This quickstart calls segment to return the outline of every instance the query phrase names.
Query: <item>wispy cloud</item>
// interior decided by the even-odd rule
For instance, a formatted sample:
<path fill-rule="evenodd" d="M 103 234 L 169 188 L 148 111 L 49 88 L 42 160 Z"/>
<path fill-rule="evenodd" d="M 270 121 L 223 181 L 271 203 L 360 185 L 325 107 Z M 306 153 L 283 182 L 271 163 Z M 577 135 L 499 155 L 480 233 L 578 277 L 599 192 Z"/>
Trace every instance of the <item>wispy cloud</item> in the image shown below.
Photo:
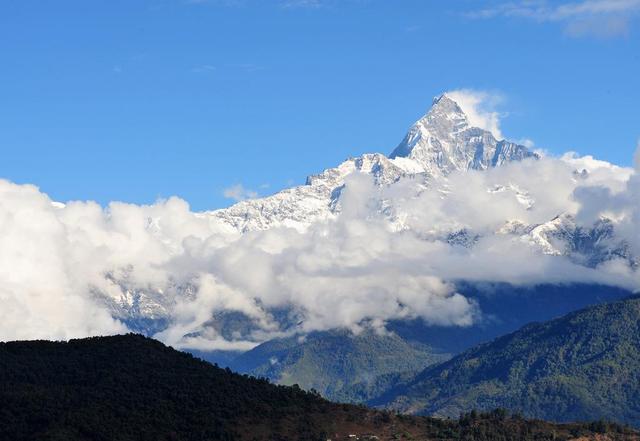
<path fill-rule="evenodd" d="M 528 138 L 521 138 L 515 141 L 521 145 L 523 145 L 530 149 L 534 148 L 535 147 L 535 143 L 532 139 Z"/>
<path fill-rule="evenodd" d="M 406 27 L 405 28 L 405 32 L 410 33 L 414 33 L 420 31 L 422 28 L 422 26 L 418 25 L 411 25 Z"/>
<path fill-rule="evenodd" d="M 235 184 L 223 190 L 223 196 L 226 198 L 231 199 L 236 201 L 240 201 L 248 199 L 253 199 L 258 197 L 258 193 L 256 191 L 246 188 L 241 184 Z"/>
<path fill-rule="evenodd" d="M 274 6 L 286 8 L 319 8 L 327 5 L 327 0 L 267 0 Z M 237 7 L 241 6 L 243 7 L 250 3 L 259 3 L 259 1 L 253 0 L 184 0 L 188 4 L 196 5 L 205 4 L 212 4 L 226 6 Z"/>
<path fill-rule="evenodd" d="M 252 63 L 239 63 L 235 64 L 223 64 L 219 66 L 211 64 L 202 64 L 193 66 L 190 71 L 195 74 L 210 74 L 217 72 L 224 73 L 235 72 L 252 73 L 261 71 L 265 69 L 265 67 L 261 65 Z"/>
<path fill-rule="evenodd" d="M 243 350 L 292 330 L 303 333 L 337 328 L 357 330 L 371 326 L 378 329 L 391 320 L 422 318 L 426 323 L 445 326 L 465 326 L 482 319 L 482 310 L 447 281 L 460 280 L 524 284 L 588 282 L 617 284 L 632 288 L 640 287 L 640 271 L 625 260 L 614 260 L 590 269 L 565 257 L 542 254 L 534 244 L 525 247 L 518 233 L 500 233 L 508 219 L 516 219 L 524 225 L 538 225 L 563 212 L 574 216 L 586 228 L 605 215 L 615 222 L 616 237 L 626 241 L 633 256 L 640 254 L 640 207 L 640 174 L 593 158 L 570 156 L 512 163 L 481 172 L 451 173 L 444 187 L 426 188 L 413 177 L 379 188 L 369 176 L 354 173 L 346 179 L 338 200 L 340 209 L 332 219 L 319 220 L 304 231 L 283 227 L 239 235 L 224 218 L 207 213 L 193 213 L 186 202 L 175 197 L 146 206 L 112 202 L 106 209 L 93 202 L 55 203 L 35 186 L 14 184 L 0 179 L 0 335 L 0 340 L 47 338 L 56 339 L 125 332 L 128 328 L 110 315 L 124 318 L 130 293 L 141 293 L 153 306 L 167 310 L 169 327 L 155 336 L 176 347 Z M 232 311 L 249 319 L 250 329 L 230 338 L 218 331 L 216 315 Z M 481 235 L 470 250 L 448 242 L 447 236 L 458 230 Z M 238 184 L 228 189 L 228 196 L 240 198 L 253 194 Z M 403 212 L 403 230 L 393 229 L 388 215 Z M 281 323 L 274 312 L 287 310 L 296 325 Z M 517 194 L 526 194 L 535 205 L 523 204 Z M 575 179 L 575 170 L 587 170 L 584 179 Z M 256 215 L 269 201 L 252 205 Z M 507 186 L 518 190 L 489 191 Z"/>
<path fill-rule="evenodd" d="M 280 5 L 286 8 L 317 8 L 321 7 L 325 5 L 325 1 L 321 0 L 282 0 Z"/>
<path fill-rule="evenodd" d="M 460 106 L 467 116 L 471 125 L 477 127 L 490 131 L 498 140 L 503 138 L 500 128 L 500 118 L 506 115 L 495 110 L 504 102 L 504 96 L 499 93 L 480 90 L 468 89 L 458 89 L 446 92 L 446 95 L 452 99 Z"/>
<path fill-rule="evenodd" d="M 225 66 L 228 68 L 235 69 L 250 73 L 260 71 L 265 69 L 265 67 L 261 65 L 253 63 L 239 63 L 237 64 L 229 64 Z"/>
<path fill-rule="evenodd" d="M 196 66 L 191 69 L 193 73 L 208 73 L 216 71 L 217 69 L 214 65 L 205 64 L 203 65 Z"/>
<path fill-rule="evenodd" d="M 593 36 L 605 38 L 615 37 L 628 34 L 632 20 L 636 19 L 640 13 L 640 0 L 585 0 L 573 2 L 550 2 L 546 0 L 521 0 L 501 3 L 489 7 L 469 12 L 467 16 L 478 19 L 487 19 L 499 17 L 516 17 L 529 19 L 541 22 L 553 22 L 562 24 L 566 34 L 574 37 L 587 36 Z"/>

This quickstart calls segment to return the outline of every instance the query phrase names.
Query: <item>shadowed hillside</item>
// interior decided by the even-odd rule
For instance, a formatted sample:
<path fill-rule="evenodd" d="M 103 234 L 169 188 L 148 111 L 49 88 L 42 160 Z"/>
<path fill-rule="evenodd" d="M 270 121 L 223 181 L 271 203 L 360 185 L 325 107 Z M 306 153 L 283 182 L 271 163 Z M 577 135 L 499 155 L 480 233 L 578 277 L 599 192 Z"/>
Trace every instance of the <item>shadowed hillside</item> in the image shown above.
<path fill-rule="evenodd" d="M 503 411 L 470 415 L 458 421 L 396 415 L 355 406 L 335 404 L 295 387 L 275 386 L 265 381 L 232 373 L 167 347 L 156 341 L 138 335 L 77 339 L 65 343 L 41 341 L 0 343 L 0 440 L 120 440 L 308 440 L 347 439 L 350 433 L 362 439 L 454 440 L 548 440 L 598 436 L 602 439 L 636 439 L 636 435 L 619 426 L 603 424 L 555 425 L 539 421 L 525 421 L 517 417 L 510 417 Z"/>

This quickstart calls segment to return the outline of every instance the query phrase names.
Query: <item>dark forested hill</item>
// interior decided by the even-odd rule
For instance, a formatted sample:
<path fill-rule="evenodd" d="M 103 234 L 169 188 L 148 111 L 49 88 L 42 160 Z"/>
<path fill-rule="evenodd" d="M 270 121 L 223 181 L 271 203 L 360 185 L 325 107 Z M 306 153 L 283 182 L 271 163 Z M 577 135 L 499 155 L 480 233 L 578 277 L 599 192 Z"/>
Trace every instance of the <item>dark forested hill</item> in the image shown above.
<path fill-rule="evenodd" d="M 456 416 L 471 409 L 488 409 L 502 407 L 523 412 L 527 416 L 562 421 L 603 418 L 640 425 L 640 298 L 634 297 L 620 301 L 591 307 L 545 323 L 529 325 L 514 333 L 467 351 L 447 362 L 427 369 L 408 384 L 396 388 L 376 403 L 390 403 L 394 408 L 413 413 Z"/>
<path fill-rule="evenodd" d="M 459 421 L 404 416 L 348 405 L 335 404 L 294 387 L 276 386 L 265 381 L 235 374 L 167 347 L 156 341 L 138 335 L 128 335 L 57 342 L 38 341 L 0 343 L 0 440 L 65 440 L 150 440 L 308 440 L 349 439 L 349 433 L 363 439 L 469 440 L 550 440 L 597 436 L 601 440 L 637 440 L 636 434 L 620 426 L 601 423 L 558 425 L 507 416 L 503 411 L 469 415 Z"/>

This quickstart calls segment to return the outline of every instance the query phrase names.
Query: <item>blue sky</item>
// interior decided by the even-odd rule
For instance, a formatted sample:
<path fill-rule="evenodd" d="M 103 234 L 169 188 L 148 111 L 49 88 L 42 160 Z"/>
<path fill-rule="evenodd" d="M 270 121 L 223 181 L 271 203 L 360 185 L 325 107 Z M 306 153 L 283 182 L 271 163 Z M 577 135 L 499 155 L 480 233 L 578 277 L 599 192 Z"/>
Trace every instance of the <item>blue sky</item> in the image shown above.
<path fill-rule="evenodd" d="M 0 152 L 0 177 L 20 183 L 35 183 L 56 200 L 95 200 L 105 205 L 111 199 L 144 204 L 177 194 L 199 210 L 229 205 L 223 190 L 237 184 L 263 195 L 303 181 L 306 175 L 336 165 L 349 156 L 376 151 L 389 153 L 401 139 L 409 126 L 427 110 L 433 96 L 450 89 L 470 88 L 501 96 L 502 132 L 511 139 L 529 138 L 555 155 L 571 149 L 624 165 L 630 164 L 640 132 L 640 29 L 637 25 L 640 2 L 633 0 L 598 0 L 547 3 L 542 1 L 512 2 L 392 0 L 136 0 L 46 1 L 20 0 L 0 4 Z"/>

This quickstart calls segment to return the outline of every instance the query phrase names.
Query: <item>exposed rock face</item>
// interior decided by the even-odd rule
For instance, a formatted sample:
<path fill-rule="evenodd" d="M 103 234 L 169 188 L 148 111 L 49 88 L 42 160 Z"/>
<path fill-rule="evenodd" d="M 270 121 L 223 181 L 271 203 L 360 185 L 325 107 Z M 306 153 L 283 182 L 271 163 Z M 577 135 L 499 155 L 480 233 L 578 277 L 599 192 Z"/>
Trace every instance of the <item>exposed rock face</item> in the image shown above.
<path fill-rule="evenodd" d="M 504 140 L 496 140 L 491 132 L 470 125 L 467 117 L 458 104 L 445 94 L 435 99 L 433 106 L 429 112 L 412 126 L 409 132 L 401 143 L 391 154 L 391 158 L 408 158 L 418 163 L 431 176 L 446 175 L 454 171 L 474 169 L 481 170 L 497 166 L 510 161 L 538 157 L 535 153 L 531 152 L 524 146 L 515 144 Z"/>

